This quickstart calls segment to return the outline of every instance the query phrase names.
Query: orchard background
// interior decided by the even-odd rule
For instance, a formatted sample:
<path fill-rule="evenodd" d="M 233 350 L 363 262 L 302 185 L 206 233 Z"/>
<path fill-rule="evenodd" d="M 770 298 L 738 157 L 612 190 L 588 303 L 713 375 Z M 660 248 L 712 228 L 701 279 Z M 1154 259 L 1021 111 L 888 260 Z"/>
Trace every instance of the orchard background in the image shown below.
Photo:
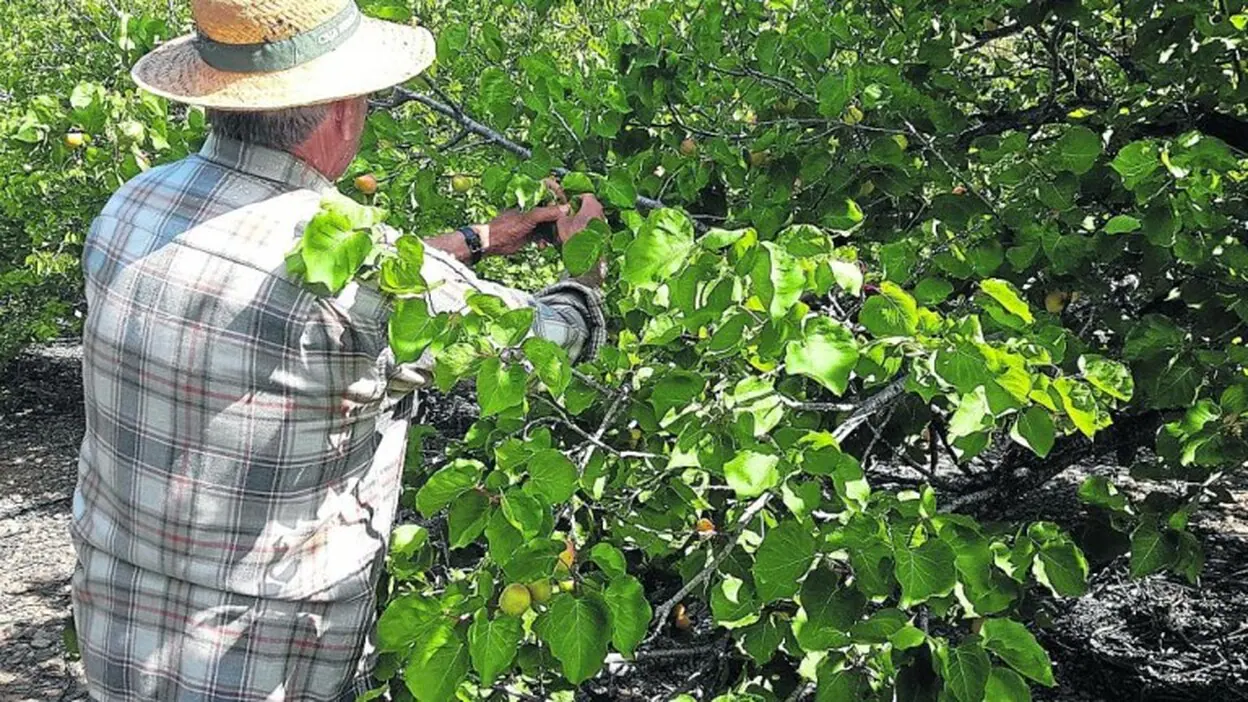
<path fill-rule="evenodd" d="M 382 595 L 380 673 L 397 699 L 983 700 L 1248 698 L 1243 568 L 1248 409 L 1248 249 L 1246 241 L 1248 10 L 1242 0 L 922 2 L 918 0 L 616 2 L 372 0 L 361 4 L 370 15 L 428 26 L 438 38 L 438 63 L 424 78 L 376 100 L 361 154 L 340 188 L 356 201 L 330 202 L 292 259 L 292 272 L 330 293 L 348 284 L 378 284 L 396 299 L 390 340 L 401 359 L 434 352 L 438 393 L 425 393 Z M 182 3 L 9 0 L 0 10 L 0 359 L 22 369 L 21 348 L 75 334 L 83 311 L 77 262 L 87 224 L 114 188 L 143 169 L 193 152 L 205 132 L 203 115 L 136 92 L 127 67 L 158 42 L 188 30 Z M 610 341 L 597 361 L 574 367 L 555 346 L 523 338 L 532 318 L 478 295 L 461 315 L 430 316 L 423 305 L 419 237 L 549 199 L 541 181 L 554 172 L 570 193 L 594 192 L 610 206 L 608 222 L 555 249 L 482 265 L 483 275 L 531 290 L 606 257 Z M 371 227 L 381 217 L 412 236 L 395 252 L 374 247 Z"/>

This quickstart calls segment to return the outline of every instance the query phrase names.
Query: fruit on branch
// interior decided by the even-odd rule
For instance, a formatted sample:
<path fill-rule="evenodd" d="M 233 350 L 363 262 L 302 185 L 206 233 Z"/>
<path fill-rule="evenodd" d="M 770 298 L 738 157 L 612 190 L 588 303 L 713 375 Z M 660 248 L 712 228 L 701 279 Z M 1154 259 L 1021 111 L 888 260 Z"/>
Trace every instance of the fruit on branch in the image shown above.
<path fill-rule="evenodd" d="M 756 168 L 766 165 L 770 159 L 770 152 L 767 150 L 763 150 L 759 151 L 749 151 L 748 158 L 749 165 Z"/>
<path fill-rule="evenodd" d="M 703 517 L 698 520 L 695 526 L 695 529 L 700 538 L 708 538 L 716 534 L 716 528 L 714 522 L 707 518 Z"/>
<path fill-rule="evenodd" d="M 964 185 L 959 184 L 952 189 L 952 194 L 957 196 L 961 196 L 966 195 L 967 189 Z"/>
<path fill-rule="evenodd" d="M 1064 310 L 1070 298 L 1070 294 L 1064 291 L 1050 291 L 1045 298 L 1045 307 L 1048 312 L 1052 314 L 1061 314 Z"/>
<path fill-rule="evenodd" d="M 64 145 L 71 150 L 75 150 L 83 146 L 85 142 L 85 135 L 80 132 L 69 132 L 64 137 Z"/>
<path fill-rule="evenodd" d="M 499 602 L 500 611 L 509 616 L 519 616 L 529 609 L 532 599 L 528 587 L 519 583 L 512 583 L 505 588 L 500 597 Z"/>
<path fill-rule="evenodd" d="M 565 542 L 565 548 L 559 557 L 559 563 L 569 570 L 573 567 L 576 559 L 576 551 L 574 543 L 569 538 Z"/>
<path fill-rule="evenodd" d="M 843 121 L 847 124 L 851 125 L 855 125 L 861 122 L 865 116 L 862 110 L 856 105 L 850 105 L 846 110 L 843 117 Z"/>
<path fill-rule="evenodd" d="M 564 579 L 559 582 L 559 587 L 562 592 L 569 593 L 573 592 L 575 588 L 575 581 L 571 579 Z"/>
<path fill-rule="evenodd" d="M 367 173 L 356 177 L 354 180 L 354 185 L 357 190 L 366 195 L 371 195 L 376 193 L 378 189 L 378 182 L 375 176 L 371 173 Z"/>
<path fill-rule="evenodd" d="M 452 177 L 451 183 L 453 191 L 457 193 L 464 193 L 470 191 L 473 185 L 473 181 L 469 176 L 458 174 Z"/>
<path fill-rule="evenodd" d="M 527 588 L 533 602 L 540 604 L 544 604 L 551 598 L 553 591 L 553 586 L 550 579 L 544 578 L 527 584 Z"/>
<path fill-rule="evenodd" d="M 687 613 L 684 604 L 677 604 L 673 610 L 673 623 L 676 628 L 683 631 L 689 630 L 692 626 L 692 622 Z"/>
<path fill-rule="evenodd" d="M 693 138 L 687 137 L 680 143 L 679 150 L 682 155 L 687 156 L 691 156 L 695 154 L 697 150 L 697 143 Z"/>

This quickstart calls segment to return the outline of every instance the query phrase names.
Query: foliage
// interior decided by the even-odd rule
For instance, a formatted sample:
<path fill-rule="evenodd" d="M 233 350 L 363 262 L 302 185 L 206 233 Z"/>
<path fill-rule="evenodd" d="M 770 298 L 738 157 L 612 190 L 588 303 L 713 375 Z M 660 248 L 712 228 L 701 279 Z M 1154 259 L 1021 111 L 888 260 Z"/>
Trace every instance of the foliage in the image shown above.
<path fill-rule="evenodd" d="M 598 673 L 608 655 L 643 656 L 685 599 L 699 598 L 748 664 L 724 699 L 784 699 L 808 681 L 819 699 L 1018 700 L 1054 680 L 1048 657 L 1025 626 L 1041 597 L 1082 595 L 1092 563 L 1125 555 L 1135 576 L 1170 570 L 1197 581 L 1204 557 L 1189 522 L 1201 505 L 1226 494 L 1219 481 L 1248 458 L 1243 429 L 1248 419 L 1248 250 L 1245 246 L 1244 0 L 868 0 L 837 3 L 700 1 L 374 0 L 361 3 L 372 15 L 427 24 L 438 38 L 438 62 L 427 78 L 371 117 L 361 156 L 346 177 L 374 173 L 389 221 L 410 234 L 389 250 L 372 233 L 379 214 L 340 201 L 328 204 L 290 260 L 291 270 L 333 292 L 360 274 L 395 298 L 390 343 L 401 360 L 433 354 L 437 387 L 475 381 L 482 417 L 430 475 L 416 465 L 403 503 L 426 516 L 445 515 L 445 534 L 406 524 L 391 539 L 389 600 L 378 627 L 382 676 L 421 702 L 490 689 L 564 691 Z M 54 24 L 34 22 L 29 0 L 0 9 L 20 39 L 13 55 L 77 62 L 73 70 L 32 72 L 6 61 L 0 150 L 1 296 L 25 328 L 5 322 L 3 342 L 56 329 L 73 306 L 74 256 L 88 217 L 115 184 L 151 161 L 185 154 L 203 123 L 134 93 L 119 70 L 165 31 L 161 6 L 122 19 L 91 3 Z M 477 295 L 463 313 L 431 315 L 423 300 L 421 236 L 547 198 L 540 181 L 555 170 L 570 192 L 596 192 L 612 209 L 609 225 L 590 230 L 561 251 L 526 252 L 526 265 L 491 263 L 490 275 L 536 289 L 561 261 L 576 271 L 605 256 L 611 342 L 597 361 L 574 367 L 559 348 L 526 337 L 532 314 Z M 1054 523 L 1013 521 L 1012 504 L 1076 459 L 1111 446 L 1153 490 L 1141 496 L 1094 476 L 1079 489 L 1105 527 L 1087 551 Z M 516 583 L 534 595 L 519 618 L 501 612 L 499 595 Z M 98 53 L 64 50 L 102 31 L 107 43 Z M 60 138 L 75 127 L 91 134 L 86 147 L 72 149 Z M 658 596 L 653 581 L 682 582 L 678 597 Z"/>

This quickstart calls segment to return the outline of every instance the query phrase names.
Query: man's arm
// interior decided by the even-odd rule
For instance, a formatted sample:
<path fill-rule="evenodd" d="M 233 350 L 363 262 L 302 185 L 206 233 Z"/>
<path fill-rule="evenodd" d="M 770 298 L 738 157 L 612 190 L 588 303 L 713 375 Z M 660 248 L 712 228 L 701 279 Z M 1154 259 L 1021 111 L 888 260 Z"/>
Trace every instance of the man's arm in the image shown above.
<path fill-rule="evenodd" d="M 483 256 L 510 255 L 518 252 L 530 241 L 539 225 L 557 223 L 564 219 L 569 219 L 570 210 L 566 204 L 539 208 L 524 212 L 510 210 L 504 211 L 487 224 L 473 225 L 469 228 L 476 232 L 481 244 Z M 425 239 L 425 244 L 449 254 L 462 263 L 472 265 L 474 257 L 465 237 L 460 231 Z"/>

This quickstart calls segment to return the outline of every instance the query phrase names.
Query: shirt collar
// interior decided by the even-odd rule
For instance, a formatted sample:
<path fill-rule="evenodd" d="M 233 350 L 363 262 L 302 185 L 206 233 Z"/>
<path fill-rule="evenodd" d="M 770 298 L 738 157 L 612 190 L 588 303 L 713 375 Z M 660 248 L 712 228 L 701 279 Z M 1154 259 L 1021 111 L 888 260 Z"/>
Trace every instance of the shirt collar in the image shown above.
<path fill-rule="evenodd" d="M 200 157 L 230 169 L 290 186 L 295 189 L 305 189 L 320 191 L 333 188 L 333 184 L 311 166 L 291 154 L 259 145 L 249 144 L 229 138 L 210 133 L 199 153 Z"/>

